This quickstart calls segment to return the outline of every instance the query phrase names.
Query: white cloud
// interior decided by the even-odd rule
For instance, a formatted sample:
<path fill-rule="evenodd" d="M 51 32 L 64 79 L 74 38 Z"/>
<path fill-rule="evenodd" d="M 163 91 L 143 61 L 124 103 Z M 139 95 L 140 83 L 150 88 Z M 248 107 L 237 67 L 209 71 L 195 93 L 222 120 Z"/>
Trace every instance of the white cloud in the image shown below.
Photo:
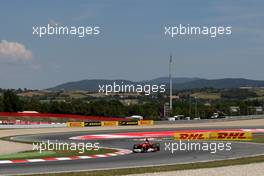
<path fill-rule="evenodd" d="M 26 48 L 23 44 L 16 42 L 9 42 L 5 40 L 2 40 L 0 43 L 0 59 L 4 59 L 11 60 L 19 61 L 23 60 L 24 61 L 31 60 L 32 58 L 32 52 Z"/>
<path fill-rule="evenodd" d="M 49 22 L 50 25 L 53 26 L 61 26 L 63 24 L 53 19 L 50 19 Z"/>

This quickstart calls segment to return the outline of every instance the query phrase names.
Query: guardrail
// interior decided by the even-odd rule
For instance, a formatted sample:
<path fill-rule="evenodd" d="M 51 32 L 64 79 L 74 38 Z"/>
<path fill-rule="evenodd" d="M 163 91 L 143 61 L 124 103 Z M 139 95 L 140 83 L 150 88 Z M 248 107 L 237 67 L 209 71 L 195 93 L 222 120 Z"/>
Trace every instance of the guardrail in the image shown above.
<path fill-rule="evenodd" d="M 57 124 L 54 122 L 45 122 L 35 121 L 31 121 L 15 120 L 0 120 L 0 125 L 44 125 L 53 124 Z"/>
<path fill-rule="evenodd" d="M 20 129 L 36 128 L 57 128 L 66 127 L 66 124 L 64 123 L 54 123 L 52 124 L 39 124 L 23 125 L 18 125 L 14 124 L 10 125 L 1 125 L 0 123 L 0 129 L 15 129 L 22 128 Z"/>

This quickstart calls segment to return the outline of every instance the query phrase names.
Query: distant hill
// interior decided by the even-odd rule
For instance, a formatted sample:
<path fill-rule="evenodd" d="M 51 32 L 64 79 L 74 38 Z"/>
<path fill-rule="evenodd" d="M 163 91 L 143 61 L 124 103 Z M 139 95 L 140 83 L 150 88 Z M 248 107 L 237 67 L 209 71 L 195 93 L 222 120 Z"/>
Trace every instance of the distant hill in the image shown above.
<path fill-rule="evenodd" d="M 221 88 L 228 88 L 251 87 L 264 87 L 264 81 L 258 80 L 252 80 L 240 78 L 234 78 L 216 79 L 212 79 L 190 78 L 173 78 L 173 88 L 182 90 L 183 89 L 206 88 L 204 87 Z M 156 79 L 140 81 L 136 82 L 127 80 L 123 80 L 119 79 L 115 80 L 93 79 L 89 80 L 84 80 L 72 82 L 65 83 L 48 89 L 49 90 L 57 91 L 59 90 L 72 91 L 77 90 L 98 91 L 98 86 L 101 85 L 113 84 L 114 81 L 118 84 L 135 84 L 133 85 L 140 84 L 151 84 L 151 85 L 155 84 L 159 85 L 160 84 L 164 84 L 168 85 L 169 83 L 169 78 L 167 77 L 161 77 Z"/>
<path fill-rule="evenodd" d="M 224 79 L 211 79 L 213 80 L 205 79 L 200 79 L 194 80 L 190 82 L 186 82 L 181 84 L 175 85 L 174 84 L 174 88 L 183 89 L 187 89 L 200 88 L 209 87 L 221 89 L 224 88 L 230 88 L 249 87 L 264 87 L 264 81 L 258 80 L 252 80 L 240 78 L 226 78 Z"/>
<path fill-rule="evenodd" d="M 93 79 L 89 80 L 84 80 L 72 82 L 70 82 L 58 85 L 52 88 L 47 89 L 50 90 L 56 91 L 61 90 L 70 91 L 77 90 L 81 90 L 94 91 L 98 91 L 98 86 L 100 85 L 104 85 L 113 84 L 113 82 L 117 82 L 115 83 L 120 84 L 123 82 L 123 84 L 135 84 L 135 82 L 127 80 L 110 80 L 96 79 Z"/>
<path fill-rule="evenodd" d="M 169 77 L 161 77 L 159 78 L 158 78 L 150 80 L 144 81 L 140 81 L 141 83 L 156 84 L 169 84 Z M 172 82 L 175 84 L 181 84 L 190 82 L 195 80 L 199 80 L 199 78 L 187 78 L 182 77 L 178 78 L 172 78 Z"/>

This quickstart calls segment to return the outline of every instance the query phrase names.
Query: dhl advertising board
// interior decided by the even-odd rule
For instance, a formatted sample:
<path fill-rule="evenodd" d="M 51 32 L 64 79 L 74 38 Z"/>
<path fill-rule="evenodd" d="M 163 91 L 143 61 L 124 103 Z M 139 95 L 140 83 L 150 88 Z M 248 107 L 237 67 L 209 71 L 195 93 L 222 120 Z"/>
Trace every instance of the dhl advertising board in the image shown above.
<path fill-rule="evenodd" d="M 252 132 L 212 132 L 210 135 L 210 139 L 213 140 L 252 140 Z"/>
<path fill-rule="evenodd" d="M 210 138 L 210 133 L 208 132 L 201 132 L 197 133 L 187 132 L 176 132 L 174 135 L 174 139 L 177 140 L 209 140 Z"/>
<path fill-rule="evenodd" d="M 228 132 L 201 132 L 197 133 L 193 132 L 178 132 L 174 133 L 174 139 L 177 140 L 252 140 L 252 132 L 235 132 L 229 131 L 231 132 L 226 131 Z"/>

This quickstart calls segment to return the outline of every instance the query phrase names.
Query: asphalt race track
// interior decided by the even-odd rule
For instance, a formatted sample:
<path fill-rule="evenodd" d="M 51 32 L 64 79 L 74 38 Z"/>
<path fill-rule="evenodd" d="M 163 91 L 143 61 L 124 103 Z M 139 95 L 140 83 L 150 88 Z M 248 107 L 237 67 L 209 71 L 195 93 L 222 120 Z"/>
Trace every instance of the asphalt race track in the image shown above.
<path fill-rule="evenodd" d="M 246 143 L 241 144 L 241 143 L 232 142 L 232 151 L 218 151 L 214 154 L 212 154 L 208 151 L 177 151 L 172 154 L 169 150 L 164 151 L 165 143 L 173 142 L 177 142 L 167 138 L 156 142 L 161 143 L 161 151 L 152 153 L 134 153 L 120 156 L 105 158 L 88 159 L 68 161 L 56 161 L 29 163 L 7 164 L 0 164 L 0 175 L 19 174 L 41 173 L 60 172 L 78 171 L 115 168 L 134 167 L 138 167 L 154 165 L 159 165 L 181 163 L 186 163 L 202 161 L 225 159 L 239 157 L 262 154 L 264 150 L 264 145 L 260 144 Z M 54 134 L 32 135 L 14 137 L 16 140 L 27 141 L 35 141 L 56 140 L 66 142 L 99 142 L 101 146 L 115 148 L 132 149 L 133 144 L 141 142 L 130 139 L 112 139 L 88 140 L 82 141 L 69 139 L 69 138 L 82 135 L 101 134 L 106 134 L 126 132 L 138 132 L 139 130 L 111 130 L 113 131 L 82 132 L 60 133 Z M 171 131 L 182 130 L 184 129 L 152 129 L 140 130 L 149 132 L 154 131 Z M 256 127 L 240 127 L 240 129 L 263 129 L 263 126 L 258 126 Z M 192 130 L 197 129 L 211 129 L 209 128 L 192 128 Z M 225 129 L 220 127 L 215 129 Z M 235 129 L 234 127 L 229 129 Z"/>

